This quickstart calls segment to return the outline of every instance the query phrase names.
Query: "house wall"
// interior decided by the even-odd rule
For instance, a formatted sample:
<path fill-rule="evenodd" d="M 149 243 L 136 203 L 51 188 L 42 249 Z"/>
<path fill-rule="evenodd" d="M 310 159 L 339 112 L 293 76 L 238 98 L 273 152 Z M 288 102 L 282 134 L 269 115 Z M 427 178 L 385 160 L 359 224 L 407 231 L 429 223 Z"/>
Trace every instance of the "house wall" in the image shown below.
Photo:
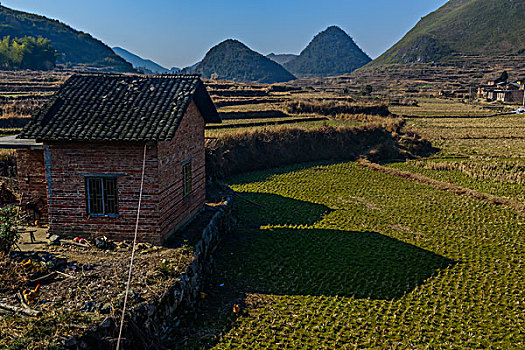
<path fill-rule="evenodd" d="M 57 142 L 45 144 L 46 152 L 41 158 L 50 171 L 51 182 L 49 220 L 51 234 L 74 237 L 78 236 L 87 237 L 104 235 L 111 239 L 120 240 L 133 240 L 141 179 L 143 148 L 145 144 L 126 142 Z M 192 101 L 172 141 L 153 143 L 148 146 L 144 189 L 142 200 L 138 240 L 160 244 L 172 233 L 190 220 L 203 206 L 205 199 L 205 163 L 204 140 L 204 120 L 196 106 Z M 117 182 L 118 190 L 119 212 L 117 217 L 88 216 L 85 183 L 86 174 L 119 174 Z M 192 192 L 189 196 L 183 197 L 182 170 L 182 162 L 191 159 L 192 167 Z"/>
<path fill-rule="evenodd" d="M 160 199 L 159 204 L 161 238 L 165 239 L 189 220 L 201 209 L 205 201 L 206 188 L 205 170 L 204 119 L 193 101 L 189 107 L 176 132 L 174 139 L 169 142 L 158 142 L 159 170 L 159 183 Z M 182 171 L 182 162 L 191 159 L 192 167 L 192 193 L 186 197 L 183 196 Z"/>
<path fill-rule="evenodd" d="M 122 240 L 133 240 L 140 188 L 144 144 L 127 142 L 67 142 L 46 144 L 46 160 L 50 173 L 51 179 L 49 219 L 50 223 L 50 233 L 66 236 L 79 236 L 86 237 L 104 235 L 111 239 Z M 148 147 L 138 240 L 161 244 L 159 230 L 158 195 L 159 188 L 158 173 L 157 149 L 154 143 Z M 88 215 L 87 210 L 85 175 L 91 173 L 103 173 L 120 174 L 117 181 L 118 191 L 119 210 L 118 217 L 96 217 Z"/>
<path fill-rule="evenodd" d="M 18 189 L 21 196 L 22 203 L 35 203 L 41 212 L 43 221 L 46 221 L 48 216 L 48 201 L 47 182 L 45 174 L 44 151 L 40 149 L 18 149 L 16 152 L 18 184 Z"/>

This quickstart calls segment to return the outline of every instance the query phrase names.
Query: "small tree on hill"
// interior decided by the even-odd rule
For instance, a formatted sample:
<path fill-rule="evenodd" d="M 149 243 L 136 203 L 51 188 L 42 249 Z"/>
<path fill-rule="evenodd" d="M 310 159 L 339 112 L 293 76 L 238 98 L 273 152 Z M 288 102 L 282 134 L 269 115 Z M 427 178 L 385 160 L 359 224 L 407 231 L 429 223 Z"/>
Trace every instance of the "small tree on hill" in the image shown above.
<path fill-rule="evenodd" d="M 507 82 L 507 81 L 509 77 L 507 71 L 503 71 L 498 79 L 499 82 Z"/>
<path fill-rule="evenodd" d="M 371 85 L 367 85 L 361 89 L 361 94 L 364 96 L 369 96 L 371 95 L 373 91 L 373 87 Z"/>

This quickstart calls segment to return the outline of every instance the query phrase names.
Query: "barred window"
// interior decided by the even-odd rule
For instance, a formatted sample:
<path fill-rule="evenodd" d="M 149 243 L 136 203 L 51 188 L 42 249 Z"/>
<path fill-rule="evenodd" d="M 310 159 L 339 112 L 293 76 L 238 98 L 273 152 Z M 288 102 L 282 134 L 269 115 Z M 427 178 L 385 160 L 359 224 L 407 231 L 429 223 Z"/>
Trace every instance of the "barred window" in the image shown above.
<path fill-rule="evenodd" d="M 183 189 L 183 196 L 185 197 L 189 195 L 191 193 L 192 189 L 192 175 L 191 160 L 187 161 L 182 164 L 182 169 Z"/>
<path fill-rule="evenodd" d="M 87 206 L 87 211 L 89 215 L 96 216 L 118 216 L 118 200 L 117 177 L 88 177 L 86 180 Z"/>

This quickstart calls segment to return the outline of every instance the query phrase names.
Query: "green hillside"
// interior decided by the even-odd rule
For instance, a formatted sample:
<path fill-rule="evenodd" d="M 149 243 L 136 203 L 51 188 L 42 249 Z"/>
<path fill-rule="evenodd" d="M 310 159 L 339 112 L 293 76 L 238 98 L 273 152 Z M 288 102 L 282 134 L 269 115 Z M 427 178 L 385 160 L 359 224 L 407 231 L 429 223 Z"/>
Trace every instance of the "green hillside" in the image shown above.
<path fill-rule="evenodd" d="M 452 54 L 490 56 L 518 54 L 525 52 L 525 1 L 507 0 L 452 0 L 436 11 L 426 16 L 396 44 L 374 62 L 374 64 L 397 63 L 422 63 L 446 61 Z"/>
<path fill-rule="evenodd" d="M 22 38 L 28 36 L 36 38 L 40 37 L 51 40 L 51 46 L 56 49 L 59 55 L 57 63 L 70 63 L 74 65 L 86 65 L 99 68 L 106 71 L 127 72 L 133 71 L 131 64 L 115 54 L 109 47 L 99 40 L 95 39 L 89 34 L 77 31 L 57 20 L 49 19 L 45 17 L 24 12 L 13 10 L 0 5 L 0 39 L 5 37 L 18 38 Z"/>
<path fill-rule="evenodd" d="M 236 40 L 228 39 L 209 50 L 202 61 L 198 65 L 193 72 L 203 75 L 202 76 L 208 79 L 215 75 L 218 79 L 242 82 L 273 83 L 295 80 L 294 76 L 277 63 L 250 49 L 242 43 Z"/>
<path fill-rule="evenodd" d="M 300 76 L 332 76 L 350 73 L 371 61 L 370 57 L 363 52 L 356 44 L 351 37 L 346 34 L 343 30 L 335 26 L 331 26 L 324 31 L 316 35 L 310 43 L 301 53 L 297 58 L 283 64 L 285 68 L 294 74 Z"/>

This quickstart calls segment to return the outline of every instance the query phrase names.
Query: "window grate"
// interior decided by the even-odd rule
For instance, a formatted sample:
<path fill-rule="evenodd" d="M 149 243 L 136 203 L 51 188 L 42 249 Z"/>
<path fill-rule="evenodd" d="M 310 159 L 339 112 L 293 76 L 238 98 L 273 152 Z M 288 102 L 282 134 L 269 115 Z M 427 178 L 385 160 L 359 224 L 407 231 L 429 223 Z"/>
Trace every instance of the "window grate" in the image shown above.
<path fill-rule="evenodd" d="M 183 196 L 185 197 L 191 194 L 192 188 L 192 172 L 191 161 L 186 161 L 188 162 L 183 163 L 182 167 L 183 187 Z"/>
<path fill-rule="evenodd" d="M 91 177 L 86 179 L 87 207 L 88 214 L 94 216 L 118 216 L 118 196 L 117 179 L 110 177 Z"/>

